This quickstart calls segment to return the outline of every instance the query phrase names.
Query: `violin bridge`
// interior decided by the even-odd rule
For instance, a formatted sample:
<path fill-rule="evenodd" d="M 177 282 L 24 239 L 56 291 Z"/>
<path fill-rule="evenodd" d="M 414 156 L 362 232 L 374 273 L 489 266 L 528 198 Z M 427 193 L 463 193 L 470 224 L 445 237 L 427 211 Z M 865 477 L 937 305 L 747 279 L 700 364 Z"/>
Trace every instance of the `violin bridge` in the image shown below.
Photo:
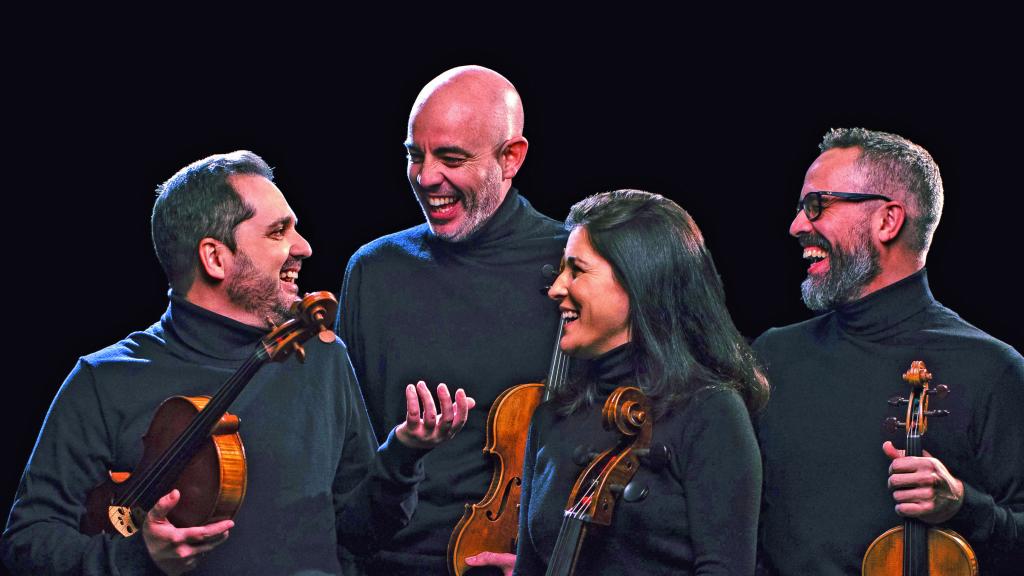
<path fill-rule="evenodd" d="M 138 530 L 133 520 L 130 507 L 124 506 L 114 506 L 108 506 L 108 517 L 112 526 L 118 533 L 124 537 L 129 537 L 135 534 Z"/>

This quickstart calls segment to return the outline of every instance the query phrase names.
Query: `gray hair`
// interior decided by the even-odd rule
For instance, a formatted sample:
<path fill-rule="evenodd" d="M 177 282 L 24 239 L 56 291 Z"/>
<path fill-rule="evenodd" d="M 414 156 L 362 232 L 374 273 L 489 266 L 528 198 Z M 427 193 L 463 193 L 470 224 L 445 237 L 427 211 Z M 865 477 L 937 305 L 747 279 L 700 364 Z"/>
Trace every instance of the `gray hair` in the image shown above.
<path fill-rule="evenodd" d="M 919 253 L 927 252 L 940 219 L 943 205 L 943 185 L 939 169 L 932 157 L 924 148 L 898 135 L 861 128 L 834 128 L 825 134 L 819 148 L 823 152 L 833 148 L 858 147 L 861 151 L 858 162 L 866 177 L 867 189 L 862 192 L 886 195 L 907 202 L 908 246 Z"/>

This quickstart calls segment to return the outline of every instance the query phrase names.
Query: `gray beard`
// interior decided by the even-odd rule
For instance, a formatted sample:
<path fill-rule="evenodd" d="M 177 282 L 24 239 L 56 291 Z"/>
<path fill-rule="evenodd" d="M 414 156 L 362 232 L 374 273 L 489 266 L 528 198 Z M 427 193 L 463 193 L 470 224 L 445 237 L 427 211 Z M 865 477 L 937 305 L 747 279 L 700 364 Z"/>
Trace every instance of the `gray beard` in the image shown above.
<path fill-rule="evenodd" d="M 802 298 L 806 306 L 814 312 L 830 310 L 860 297 L 863 288 L 881 273 L 880 255 L 871 243 L 866 229 L 854 231 L 855 243 L 849 251 L 834 243 L 829 254 L 829 270 L 821 277 L 808 276 L 801 285 Z"/>

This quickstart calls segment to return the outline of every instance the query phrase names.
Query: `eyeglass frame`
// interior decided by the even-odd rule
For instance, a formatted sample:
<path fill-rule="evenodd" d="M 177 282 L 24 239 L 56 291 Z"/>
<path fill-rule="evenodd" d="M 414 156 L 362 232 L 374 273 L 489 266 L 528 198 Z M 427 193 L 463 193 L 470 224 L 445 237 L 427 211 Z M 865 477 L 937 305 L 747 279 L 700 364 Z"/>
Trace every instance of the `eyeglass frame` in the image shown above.
<path fill-rule="evenodd" d="M 858 202 L 877 199 L 890 202 L 894 199 L 884 195 L 867 193 L 839 192 L 822 190 L 809 192 L 802 197 L 798 202 L 796 209 L 799 213 L 802 210 L 808 221 L 812 222 L 820 218 L 824 211 L 825 206 L 821 199 L 824 196 L 836 198 L 843 201 Z M 812 195 L 816 195 L 818 204 L 820 208 L 817 214 L 812 216 L 807 208 L 806 199 Z"/>

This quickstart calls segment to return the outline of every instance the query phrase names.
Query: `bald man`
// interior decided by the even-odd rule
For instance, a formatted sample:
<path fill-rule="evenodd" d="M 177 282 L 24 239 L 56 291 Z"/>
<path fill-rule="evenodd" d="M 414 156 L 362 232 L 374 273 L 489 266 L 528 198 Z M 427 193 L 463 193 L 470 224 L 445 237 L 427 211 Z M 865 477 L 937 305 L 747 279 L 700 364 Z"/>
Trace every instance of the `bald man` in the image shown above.
<path fill-rule="evenodd" d="M 467 502 L 477 502 L 485 493 L 492 475 L 492 464 L 483 454 L 486 414 L 495 398 L 508 387 L 544 378 L 548 368 L 558 321 L 557 311 L 544 296 L 543 287 L 551 281 L 542 274 L 544 264 L 557 265 L 567 238 L 560 222 L 539 214 L 511 184 L 526 157 L 529 142 L 523 137 L 524 113 L 518 93 L 510 82 L 492 70 L 475 66 L 450 69 L 426 85 L 417 97 L 410 113 L 406 142 L 409 181 L 427 223 L 373 241 L 356 252 L 346 270 L 337 330 L 347 344 L 375 429 L 384 432 L 396 413 L 406 410 L 391 398 L 410 381 L 446 382 L 450 386 L 471 389 L 480 407 L 455 439 L 424 457 L 426 478 L 420 487 L 418 507 L 411 523 L 379 554 L 361 562 L 370 574 L 448 574 L 445 561 L 448 539 Z"/>

